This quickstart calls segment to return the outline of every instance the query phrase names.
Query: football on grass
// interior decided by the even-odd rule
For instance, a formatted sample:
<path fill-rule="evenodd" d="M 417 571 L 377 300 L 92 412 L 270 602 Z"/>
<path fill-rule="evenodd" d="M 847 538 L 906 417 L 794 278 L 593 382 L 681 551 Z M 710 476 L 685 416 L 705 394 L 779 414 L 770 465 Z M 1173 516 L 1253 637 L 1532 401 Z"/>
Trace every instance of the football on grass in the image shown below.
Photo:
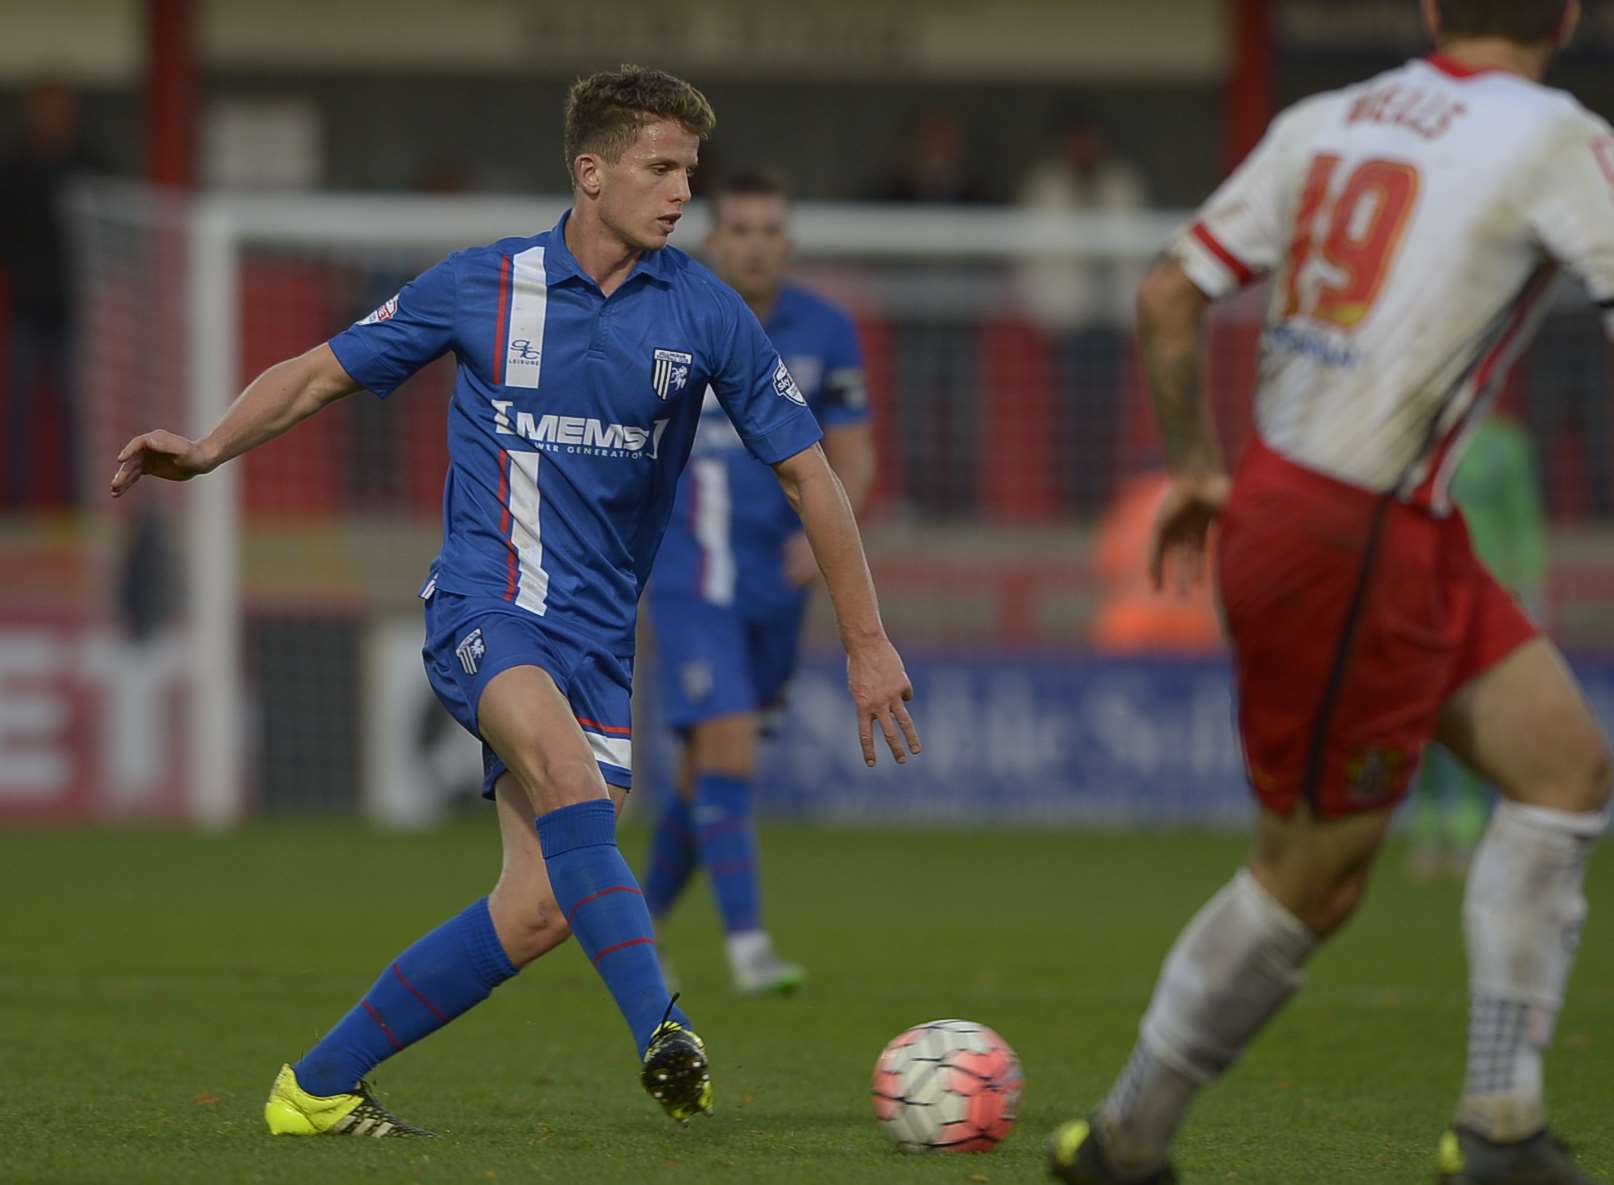
<path fill-rule="evenodd" d="M 898 1035 L 882 1050 L 874 1069 L 872 1091 L 874 1111 L 886 1133 L 904 1150 L 988 1151 L 997 1145 L 1013 1130 L 1023 1081 L 1018 1058 L 1007 1042 L 989 1027 L 970 1021 L 950 1019 L 920 1024 Z"/>

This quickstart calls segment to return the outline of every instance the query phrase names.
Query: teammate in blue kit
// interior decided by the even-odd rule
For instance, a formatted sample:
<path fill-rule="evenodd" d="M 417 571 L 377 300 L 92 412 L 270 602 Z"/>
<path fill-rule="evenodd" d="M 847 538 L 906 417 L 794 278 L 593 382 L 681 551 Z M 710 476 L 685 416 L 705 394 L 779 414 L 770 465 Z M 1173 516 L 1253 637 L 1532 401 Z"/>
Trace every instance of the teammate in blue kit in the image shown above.
<path fill-rule="evenodd" d="M 799 520 L 769 469 L 749 455 L 716 397 L 708 392 L 689 467 L 680 481 L 674 512 L 649 590 L 667 720 L 685 739 L 677 796 L 670 796 L 657 823 L 645 889 L 652 917 L 664 916 L 699 865 L 707 869 L 724 927 L 733 982 L 741 992 L 790 991 L 801 985 L 803 970 L 778 958 L 761 920 L 757 847 L 750 809 L 758 743 L 767 716 L 776 714 L 795 666 L 809 588 L 818 573 Z M 780 352 L 824 431 L 824 449 L 854 508 L 861 508 L 873 481 L 874 458 L 861 355 L 853 322 L 828 301 L 783 281 L 791 252 L 788 200 L 783 184 L 763 174 L 739 174 L 723 182 L 712 195 L 713 228 L 706 242 L 707 257 L 719 276 L 741 294 Z"/>
<path fill-rule="evenodd" d="M 484 743 L 485 792 L 497 802 L 504 862 L 494 889 L 390 962 L 358 1005 L 274 1083 L 265 1111 L 272 1133 L 382 1136 L 424 1134 L 381 1108 L 362 1078 L 373 1066 L 467 1011 L 520 969 L 574 934 L 621 1009 L 642 1059 L 641 1083 L 675 1120 L 711 1109 L 712 1089 L 705 1046 L 667 993 L 642 892 L 616 846 L 615 816 L 630 779 L 629 699 L 636 606 L 666 525 L 709 385 L 749 450 L 773 469 L 802 518 L 838 613 L 866 763 L 875 762 L 874 724 L 900 762 L 920 744 L 903 702 L 912 695 L 900 658 L 885 636 L 854 518 L 818 443 L 820 432 L 791 375 L 741 298 L 667 242 L 688 200 L 699 144 L 716 122 L 706 99 L 690 85 L 662 72 L 628 66 L 577 82 L 568 97 L 564 145 L 575 205 L 551 231 L 459 252 L 428 270 L 363 321 L 303 355 L 274 366 L 249 385 L 210 434 L 197 442 L 163 430 L 134 438 L 121 452 L 111 491 L 119 496 L 144 474 L 180 481 L 207 472 L 361 387 L 386 396 L 426 363 L 452 350 L 459 372 L 449 411 L 450 468 L 444 495 L 444 544 L 424 585 L 427 676 L 446 707 Z M 351 885 L 334 883 L 329 925 L 350 925 Z"/>

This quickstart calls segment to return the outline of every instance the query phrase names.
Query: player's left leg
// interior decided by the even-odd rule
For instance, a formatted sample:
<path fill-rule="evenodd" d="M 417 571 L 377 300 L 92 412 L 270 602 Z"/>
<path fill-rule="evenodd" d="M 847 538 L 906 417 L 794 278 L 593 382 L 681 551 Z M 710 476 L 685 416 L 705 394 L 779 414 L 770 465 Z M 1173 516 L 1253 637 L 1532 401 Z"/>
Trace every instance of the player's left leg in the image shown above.
<path fill-rule="evenodd" d="M 763 921 L 761 905 L 761 855 L 753 820 L 760 741 L 768 731 L 767 720 L 781 716 L 787 687 L 795 671 L 807 601 L 806 593 L 798 593 L 745 620 L 739 654 L 744 666 L 731 677 L 744 694 L 744 710 L 710 716 L 697 724 L 692 734 L 691 749 L 698 840 L 725 927 L 728 955 L 734 984 L 742 993 L 793 992 L 805 981 L 804 968 L 779 958 Z"/>
<path fill-rule="evenodd" d="M 530 810 L 550 883 L 566 919 L 619 1004 L 642 1054 L 670 1002 L 654 956 L 652 928 L 639 886 L 616 846 L 616 810 L 595 756 L 570 704 L 547 671 L 533 665 L 507 668 L 488 683 L 478 706 L 478 724 L 483 736 L 520 787 Z"/>
<path fill-rule="evenodd" d="M 486 684 L 477 707 L 481 735 L 527 795 L 549 882 L 564 918 L 621 1011 L 642 1057 L 641 1083 L 671 1117 L 681 1120 L 711 1109 L 712 1087 L 704 1046 L 669 993 L 656 953 L 651 920 L 641 890 L 616 843 L 616 811 L 604 780 L 607 773 L 625 790 L 631 764 L 628 736 L 630 674 L 622 660 L 589 651 L 569 667 L 565 695 L 548 672 L 537 666 L 507 667 Z"/>
<path fill-rule="evenodd" d="M 680 898 L 700 864 L 693 817 L 693 774 L 690 749 L 686 741 L 681 750 L 676 784 L 671 792 L 662 792 L 662 803 L 652 830 L 649 868 L 644 878 L 645 898 L 652 917 L 659 925 Z"/>
<path fill-rule="evenodd" d="M 702 860 L 694 818 L 697 781 L 693 733 L 707 719 L 755 709 L 755 697 L 746 668 L 744 623 L 734 607 L 717 605 L 693 595 L 661 593 L 652 585 L 649 622 L 656 638 L 661 706 L 666 723 L 681 736 L 683 742 L 676 786 L 664 795 L 652 836 L 649 868 L 645 876 L 646 903 L 658 923 L 679 899 Z"/>
<path fill-rule="evenodd" d="M 1471 1004 L 1468 1071 L 1455 1129 L 1445 1137 L 1441 1157 L 1444 1179 L 1464 1185 L 1517 1180 L 1588 1181 L 1548 1135 L 1542 1062 L 1562 1005 L 1585 912 L 1584 880 L 1591 852 L 1607 823 L 1611 765 L 1607 745 L 1564 661 L 1549 641 L 1536 637 L 1458 690 L 1442 715 L 1440 737 L 1465 762 L 1493 783 L 1503 795 L 1471 865 L 1464 907 L 1465 934 L 1469 953 Z M 1542 1168 L 1560 1175 L 1518 1176 Z"/>
<path fill-rule="evenodd" d="M 760 719 L 755 711 L 734 713 L 702 721 L 692 729 L 690 746 L 695 825 L 701 864 L 706 868 L 726 936 L 726 948 L 734 985 L 743 993 L 788 992 L 798 989 L 805 975 L 801 967 L 780 960 L 762 920 L 758 849 L 753 808 Z"/>

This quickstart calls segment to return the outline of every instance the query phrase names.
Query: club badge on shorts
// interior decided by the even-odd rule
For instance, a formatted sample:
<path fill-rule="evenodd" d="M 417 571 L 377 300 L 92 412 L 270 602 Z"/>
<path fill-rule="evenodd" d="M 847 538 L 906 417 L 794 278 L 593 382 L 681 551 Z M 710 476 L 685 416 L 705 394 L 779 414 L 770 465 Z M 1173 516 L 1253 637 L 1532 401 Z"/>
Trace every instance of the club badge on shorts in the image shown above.
<path fill-rule="evenodd" d="M 700 704 L 708 699 L 715 688 L 715 678 L 711 663 L 706 660 L 692 660 L 681 665 L 678 672 L 681 686 L 685 697 L 693 703 Z"/>
<path fill-rule="evenodd" d="M 466 675 L 476 675 L 481 659 L 485 656 L 486 649 L 481 629 L 477 627 L 457 645 L 455 652 Z"/>
<path fill-rule="evenodd" d="M 691 353 L 659 348 L 653 351 L 652 386 L 659 398 L 665 400 L 683 390 L 689 378 L 694 357 Z"/>

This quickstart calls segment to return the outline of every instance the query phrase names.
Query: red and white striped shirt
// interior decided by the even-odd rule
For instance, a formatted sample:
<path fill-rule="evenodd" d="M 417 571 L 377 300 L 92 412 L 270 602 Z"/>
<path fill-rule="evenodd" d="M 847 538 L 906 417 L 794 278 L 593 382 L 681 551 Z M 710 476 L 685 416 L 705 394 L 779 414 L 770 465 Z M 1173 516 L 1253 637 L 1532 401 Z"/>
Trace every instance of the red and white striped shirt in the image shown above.
<path fill-rule="evenodd" d="M 1466 437 L 1538 325 L 1560 266 L 1575 274 L 1603 308 L 1614 336 L 1614 130 L 1566 94 L 1502 71 L 1469 71 L 1439 56 L 1415 61 L 1361 84 L 1304 100 L 1278 117 L 1254 152 L 1209 200 L 1172 250 L 1195 285 L 1216 299 L 1267 275 L 1272 281 L 1262 340 L 1256 422 L 1267 446 L 1301 465 L 1369 489 L 1390 490 L 1446 513 L 1449 482 Z"/>

